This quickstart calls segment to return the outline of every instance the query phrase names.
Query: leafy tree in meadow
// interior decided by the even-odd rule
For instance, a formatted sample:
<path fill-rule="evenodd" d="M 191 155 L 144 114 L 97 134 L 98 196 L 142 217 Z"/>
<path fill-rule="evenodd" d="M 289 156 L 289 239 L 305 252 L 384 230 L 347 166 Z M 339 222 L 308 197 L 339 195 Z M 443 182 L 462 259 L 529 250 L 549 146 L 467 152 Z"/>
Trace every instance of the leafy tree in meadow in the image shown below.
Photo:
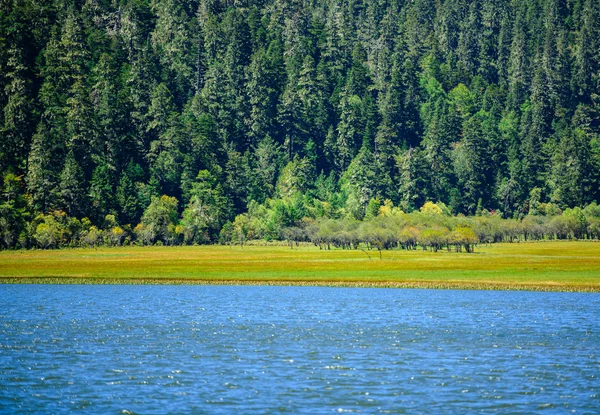
<path fill-rule="evenodd" d="M 475 245 L 480 241 L 472 228 L 460 226 L 454 229 L 448 236 L 449 244 L 454 246 L 456 251 L 460 252 L 464 248 L 467 253 L 473 252 Z"/>
<path fill-rule="evenodd" d="M 176 198 L 164 195 L 159 198 L 155 196 L 144 212 L 140 223 L 136 228 L 136 232 L 138 236 L 144 243 L 149 244 L 159 241 L 168 244 L 173 244 L 176 238 L 175 227 L 178 221 L 178 212 L 177 210 L 178 202 Z"/>

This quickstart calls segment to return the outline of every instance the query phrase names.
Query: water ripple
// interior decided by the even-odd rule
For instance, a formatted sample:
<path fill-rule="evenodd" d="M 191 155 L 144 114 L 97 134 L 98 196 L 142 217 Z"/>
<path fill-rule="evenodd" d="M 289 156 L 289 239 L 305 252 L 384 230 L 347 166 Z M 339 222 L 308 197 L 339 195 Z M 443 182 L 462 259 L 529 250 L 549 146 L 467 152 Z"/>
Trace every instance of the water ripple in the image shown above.
<path fill-rule="evenodd" d="M 404 290 L 291 287 L 129 286 L 2 286 L 0 293 L 0 407 L 3 413 L 63 413 L 80 411 L 122 414 L 187 412 L 219 414 L 306 413 L 550 413 L 561 412 L 595 413 L 600 406 L 599 355 L 600 333 L 600 298 L 599 294 Z"/>

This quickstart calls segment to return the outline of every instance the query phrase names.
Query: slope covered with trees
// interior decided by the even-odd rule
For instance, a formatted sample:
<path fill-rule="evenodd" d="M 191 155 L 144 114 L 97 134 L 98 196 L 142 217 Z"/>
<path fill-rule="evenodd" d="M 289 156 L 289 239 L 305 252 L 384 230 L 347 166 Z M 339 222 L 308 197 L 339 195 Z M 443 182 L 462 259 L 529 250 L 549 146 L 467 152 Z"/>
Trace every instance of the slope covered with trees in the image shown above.
<path fill-rule="evenodd" d="M 600 3 L 595 0 L 413 0 L 409 1 L 311 0 L 51 0 L 0 0 L 0 173 L 4 179 L 0 216 L 0 246 L 56 246 L 37 234 L 57 223 L 79 241 L 102 234 L 103 239 L 197 243 L 215 242 L 251 217 L 262 217 L 267 238 L 284 238 L 294 226 L 305 230 L 311 220 L 327 219 L 364 220 L 386 206 L 411 213 L 433 200 L 455 215 L 491 214 L 519 220 L 529 215 L 548 216 L 587 205 L 587 223 L 595 222 L 595 201 L 600 201 Z"/>

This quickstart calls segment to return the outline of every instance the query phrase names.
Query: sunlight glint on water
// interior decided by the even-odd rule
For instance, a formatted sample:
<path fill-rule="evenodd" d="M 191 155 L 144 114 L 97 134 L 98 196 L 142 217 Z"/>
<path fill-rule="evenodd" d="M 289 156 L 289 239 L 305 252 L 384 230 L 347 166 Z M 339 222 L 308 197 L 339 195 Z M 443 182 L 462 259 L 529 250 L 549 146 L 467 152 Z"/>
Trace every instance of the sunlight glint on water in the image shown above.
<path fill-rule="evenodd" d="M 600 296 L 596 294 L 320 288 L 301 287 L 0 285 L 0 412 L 64 413 L 84 410 L 97 413 L 340 413 L 466 413 L 470 412 L 527 413 L 593 413 L 600 408 Z"/>

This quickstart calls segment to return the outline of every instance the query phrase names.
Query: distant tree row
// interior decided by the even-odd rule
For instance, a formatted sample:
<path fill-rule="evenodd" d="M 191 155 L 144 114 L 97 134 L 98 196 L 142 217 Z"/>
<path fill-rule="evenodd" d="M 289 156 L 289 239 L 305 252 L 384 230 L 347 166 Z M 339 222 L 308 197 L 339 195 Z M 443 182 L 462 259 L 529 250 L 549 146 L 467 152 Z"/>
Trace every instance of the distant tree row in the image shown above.
<path fill-rule="evenodd" d="M 315 212 L 314 207 L 303 205 L 302 199 L 287 201 L 275 201 L 264 206 L 256 206 L 246 214 L 238 215 L 234 221 L 225 225 L 220 233 L 220 242 L 242 244 L 252 239 L 273 240 L 286 240 L 291 247 L 305 241 L 310 241 L 322 249 L 341 248 L 345 249 L 374 248 L 378 251 L 397 248 L 411 250 L 418 246 L 436 252 L 441 249 L 472 252 L 476 244 L 483 243 L 585 239 L 600 239 L 600 207 L 593 203 L 582 209 L 578 207 L 562 211 L 553 204 L 538 204 L 536 211 L 522 219 L 503 219 L 496 213 L 480 210 L 477 216 L 452 216 L 447 206 L 441 202 L 437 203 L 427 202 L 417 211 L 405 213 L 389 200 L 382 203 L 377 199 L 370 200 L 364 221 L 360 221 L 347 217 L 342 218 L 322 217 L 315 219 L 306 215 L 300 220 L 294 220 L 294 215 L 300 212 Z"/>
<path fill-rule="evenodd" d="M 376 0 L 235 0 L 0 0 L 0 176 L 4 180 L 3 226 L 11 229 L 3 246 L 17 246 L 21 233 L 32 235 L 29 227 L 58 213 L 103 230 L 110 215 L 131 239 L 169 243 L 164 226 L 152 229 L 148 217 L 165 194 L 175 222 L 184 229 L 177 243 L 216 242 L 223 226 L 263 208 L 279 211 L 277 206 L 302 197 L 313 218 L 338 216 L 357 221 L 369 218 L 369 201 L 386 200 L 409 214 L 430 201 L 441 201 L 452 214 L 472 216 L 484 211 L 519 221 L 545 204 L 565 211 L 600 201 L 600 3 L 596 0 Z M 274 230 L 266 230 L 267 238 L 281 238 Z"/>
<path fill-rule="evenodd" d="M 200 189 L 195 189 L 196 197 L 179 216 L 177 199 L 168 196 L 154 197 L 143 213 L 140 223 L 133 227 L 129 224 L 121 225 L 113 214 L 108 214 L 98 226 L 87 218 L 70 217 L 63 211 L 53 211 L 47 214 L 38 214 L 27 222 L 4 214 L 19 209 L 22 199 L 12 199 L 0 205 L 0 248 L 41 248 L 117 246 L 128 245 L 191 245 L 213 243 L 244 245 L 249 241 L 286 241 L 292 249 L 302 242 L 310 242 L 322 249 L 340 248 L 347 249 L 361 249 L 371 257 L 367 251 L 378 250 L 399 249 L 412 250 L 418 247 L 436 252 L 440 250 L 473 252 L 476 245 L 482 243 L 533 241 L 545 240 L 600 239 L 600 208 L 595 202 L 582 209 L 578 207 L 562 211 L 556 205 L 539 203 L 524 219 L 504 219 L 495 212 L 480 210 L 476 216 L 452 216 L 449 208 L 443 203 L 427 202 L 417 211 L 407 214 L 389 200 L 372 199 L 369 203 L 363 220 L 356 220 L 343 208 L 337 208 L 317 199 L 298 193 L 293 198 L 272 200 L 268 199 L 265 204 L 251 203 L 248 212 L 236 216 L 233 221 L 226 221 L 224 212 L 228 207 L 223 203 L 222 210 L 214 209 L 203 202 L 210 198 L 224 198 L 216 192 L 200 193 Z"/>

